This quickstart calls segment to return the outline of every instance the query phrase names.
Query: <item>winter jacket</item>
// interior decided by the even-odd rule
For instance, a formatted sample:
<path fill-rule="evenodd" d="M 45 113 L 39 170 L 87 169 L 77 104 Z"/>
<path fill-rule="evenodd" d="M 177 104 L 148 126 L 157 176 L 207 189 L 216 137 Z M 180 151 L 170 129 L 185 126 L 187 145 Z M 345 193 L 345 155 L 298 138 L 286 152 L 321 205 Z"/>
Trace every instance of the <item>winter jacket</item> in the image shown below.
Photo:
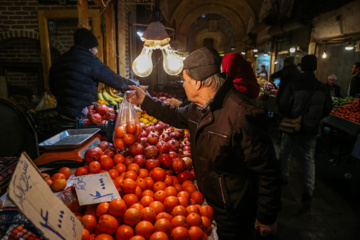
<path fill-rule="evenodd" d="M 329 92 L 325 89 L 324 85 L 319 82 L 315 77 L 314 72 L 304 72 L 298 80 L 290 82 L 287 87 L 284 91 L 283 95 L 279 102 L 279 110 L 285 117 L 292 118 L 297 118 L 303 113 L 300 132 L 296 134 L 309 135 L 316 135 L 318 131 L 320 120 L 326 116 L 331 112 L 332 106 L 332 101 Z M 310 97 L 315 84 L 316 85 L 314 94 L 313 95 L 309 107 L 305 109 L 308 101 Z"/>
<path fill-rule="evenodd" d="M 91 53 L 87 48 L 81 45 L 74 45 L 69 51 L 59 57 L 51 66 L 49 76 L 49 82 L 50 90 L 57 100 L 57 111 L 61 114 L 73 119 L 77 117 L 81 117 L 81 113 L 82 109 L 92 104 L 96 101 L 96 96 L 98 89 L 98 83 L 101 82 L 118 90 L 127 90 L 129 85 L 135 85 L 135 83 L 118 75 L 114 72 L 98 58 Z"/>
<path fill-rule="evenodd" d="M 277 95 L 277 103 L 280 100 L 284 90 L 285 90 L 288 83 L 293 80 L 297 80 L 300 76 L 301 74 L 299 70 L 297 68 L 295 64 L 290 64 L 279 71 L 274 73 L 270 76 L 271 79 L 280 78 L 280 83 Z"/>
<path fill-rule="evenodd" d="M 202 110 L 192 102 L 186 106 L 178 109 L 165 104 L 147 95 L 142 104 L 142 108 L 149 114 L 177 128 L 189 129 L 190 132 L 192 155 L 196 178 L 199 189 L 206 199 L 208 204 L 214 207 L 223 209 L 230 214 L 235 211 L 244 217 L 244 221 L 257 218 L 261 223 L 268 224 L 274 223 L 281 206 L 280 196 L 281 192 L 281 174 L 279 162 L 276 158 L 272 142 L 267 133 L 266 125 L 264 112 L 250 103 L 246 97 L 234 88 L 231 80 L 227 80 L 215 95 L 212 102 Z"/>
<path fill-rule="evenodd" d="M 227 73 L 232 79 L 236 89 L 244 94 L 251 99 L 258 97 L 260 91 L 260 87 L 258 83 L 252 68 L 251 68 L 250 64 L 246 61 L 244 57 L 238 53 L 230 53 L 225 55 L 222 61 L 222 71 Z"/>
<path fill-rule="evenodd" d="M 358 74 L 355 74 L 351 80 L 350 84 L 349 95 L 349 96 L 358 97 L 360 96 L 360 73 L 356 73 Z"/>

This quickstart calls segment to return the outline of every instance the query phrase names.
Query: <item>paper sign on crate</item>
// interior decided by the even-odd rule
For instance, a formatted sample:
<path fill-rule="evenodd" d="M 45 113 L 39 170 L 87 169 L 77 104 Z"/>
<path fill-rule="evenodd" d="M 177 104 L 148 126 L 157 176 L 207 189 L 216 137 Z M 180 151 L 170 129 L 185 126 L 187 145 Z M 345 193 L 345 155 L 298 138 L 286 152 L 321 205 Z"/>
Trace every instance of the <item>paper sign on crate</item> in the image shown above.
<path fill-rule="evenodd" d="M 23 153 L 20 158 L 8 187 L 8 194 L 10 198 L 18 208 L 25 216 L 29 220 L 40 230 L 45 238 L 53 240 L 62 239 L 82 239 L 83 226 L 80 221 L 69 209 L 52 191 L 42 176 L 40 172 L 26 153 Z"/>
<path fill-rule="evenodd" d="M 74 183 L 80 206 L 104 202 L 109 202 L 116 198 L 120 198 L 119 192 L 117 190 L 108 172 L 103 173 L 95 174 L 79 176 L 74 179 Z"/>

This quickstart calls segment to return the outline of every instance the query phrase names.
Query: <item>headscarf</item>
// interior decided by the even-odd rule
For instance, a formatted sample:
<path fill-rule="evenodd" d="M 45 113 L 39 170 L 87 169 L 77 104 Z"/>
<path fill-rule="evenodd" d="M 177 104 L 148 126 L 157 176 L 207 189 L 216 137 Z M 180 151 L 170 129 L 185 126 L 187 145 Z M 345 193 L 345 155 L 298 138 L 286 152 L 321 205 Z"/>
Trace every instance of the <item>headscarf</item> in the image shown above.
<path fill-rule="evenodd" d="M 222 64 L 222 71 L 227 73 L 233 80 L 234 85 L 236 89 L 244 94 L 251 99 L 258 97 L 260 91 L 260 87 L 258 83 L 253 70 L 249 63 L 245 59 L 241 54 L 237 53 L 228 53 L 223 57 Z"/>

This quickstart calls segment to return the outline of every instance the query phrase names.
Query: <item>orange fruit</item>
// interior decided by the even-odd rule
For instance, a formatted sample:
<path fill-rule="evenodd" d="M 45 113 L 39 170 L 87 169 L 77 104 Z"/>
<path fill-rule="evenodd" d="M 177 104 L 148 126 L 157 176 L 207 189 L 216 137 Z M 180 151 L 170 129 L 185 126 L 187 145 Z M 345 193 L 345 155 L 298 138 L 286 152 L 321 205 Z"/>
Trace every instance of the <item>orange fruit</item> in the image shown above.
<path fill-rule="evenodd" d="M 202 227 L 202 219 L 200 215 L 196 213 L 191 213 L 187 216 L 187 220 L 189 224 L 189 226 L 195 226 Z"/>
<path fill-rule="evenodd" d="M 100 160 L 101 168 L 107 170 L 108 170 L 114 167 L 113 159 L 109 157 L 105 158 L 104 158 Z"/>
<path fill-rule="evenodd" d="M 186 180 L 182 183 L 181 184 L 183 188 L 187 185 L 190 184 L 195 184 L 190 180 Z"/>
<path fill-rule="evenodd" d="M 110 214 L 117 217 L 121 216 L 125 213 L 127 206 L 126 208 L 126 204 L 124 200 L 119 198 L 114 198 L 116 199 L 111 200 L 109 204 L 109 209 L 108 207 L 109 214 Z"/>
<path fill-rule="evenodd" d="M 168 195 L 167 194 L 164 190 L 159 190 L 155 192 L 154 196 L 154 200 L 159 201 L 163 203 L 165 199 Z"/>
<path fill-rule="evenodd" d="M 60 178 L 65 179 L 66 179 L 66 176 L 62 173 L 58 173 L 60 172 L 56 173 L 50 178 L 54 181 L 57 179 L 62 179 Z"/>
<path fill-rule="evenodd" d="M 187 228 L 189 228 L 189 224 L 186 217 L 182 215 L 178 215 L 174 217 L 173 217 L 171 221 L 172 225 L 174 228 L 180 226 Z"/>
<path fill-rule="evenodd" d="M 128 122 L 125 126 L 126 132 L 129 133 L 136 133 L 137 129 L 137 127 L 134 121 L 130 121 L 132 122 Z"/>
<path fill-rule="evenodd" d="M 133 204 L 128 208 L 136 208 L 140 210 L 140 212 L 143 208 L 144 210 L 144 206 L 143 206 L 139 203 L 135 203 Z"/>
<path fill-rule="evenodd" d="M 45 180 L 50 179 L 50 175 L 47 173 L 41 173 L 43 177 Z"/>
<path fill-rule="evenodd" d="M 183 188 L 181 184 L 179 183 L 174 183 L 173 185 L 178 191 L 179 192 L 183 191 Z"/>
<path fill-rule="evenodd" d="M 130 146 L 131 145 L 135 142 L 135 138 L 133 134 L 129 133 L 128 133 L 124 135 L 123 140 L 123 141 L 126 146 Z"/>
<path fill-rule="evenodd" d="M 191 226 L 188 230 L 189 235 L 191 240 L 203 240 L 204 238 L 204 234 L 205 234 L 201 228 L 197 226 Z"/>
<path fill-rule="evenodd" d="M 123 185 L 121 187 L 124 193 L 134 193 L 137 185 L 136 186 L 136 182 L 132 179 L 128 178 L 125 178 L 123 182 Z"/>
<path fill-rule="evenodd" d="M 123 138 L 126 133 L 126 130 L 125 125 L 121 125 L 117 127 L 115 127 L 115 132 L 114 130 L 115 134 L 115 137 L 118 138 Z"/>
<path fill-rule="evenodd" d="M 154 197 L 154 192 L 151 190 L 147 189 L 142 192 L 142 197 L 145 196 L 149 196 Z"/>
<path fill-rule="evenodd" d="M 83 231 L 81 240 L 90 240 L 90 232 L 85 228 L 83 228 Z"/>
<path fill-rule="evenodd" d="M 128 240 L 132 237 L 134 236 L 134 231 L 132 227 L 125 224 L 121 224 L 116 231 L 115 235 L 115 239 L 118 240 Z"/>
<path fill-rule="evenodd" d="M 109 203 L 107 202 L 103 202 L 99 204 L 98 204 L 96 208 L 96 217 L 98 217 L 98 218 L 103 215 L 108 213 L 109 211 Z"/>
<path fill-rule="evenodd" d="M 119 225 L 119 223 L 117 219 L 113 216 L 109 214 L 105 214 L 101 216 L 98 221 L 97 228 L 103 233 L 114 234 L 117 229 Z"/>
<path fill-rule="evenodd" d="M 125 202 L 127 207 L 130 207 L 132 204 L 140 202 L 139 201 L 137 195 L 136 195 L 132 193 L 128 194 L 125 194 L 122 198 Z"/>
<path fill-rule="evenodd" d="M 150 206 L 148 205 L 152 202 L 154 202 L 154 198 L 150 196 L 145 196 L 141 198 L 140 203 L 141 204 L 145 207 Z"/>
<path fill-rule="evenodd" d="M 158 181 L 154 183 L 153 187 L 153 191 L 156 192 L 159 190 L 163 190 L 167 187 L 165 183 L 161 181 Z"/>
<path fill-rule="evenodd" d="M 136 235 L 134 236 L 128 240 L 147 240 L 143 237 L 138 235 Z"/>
<path fill-rule="evenodd" d="M 135 234 L 138 235 L 142 236 L 146 239 L 149 239 L 153 232 L 154 231 L 154 227 L 152 223 L 148 221 L 140 221 L 140 222 L 136 224 L 135 229 Z"/>
<path fill-rule="evenodd" d="M 161 212 L 164 212 L 165 211 L 165 207 L 164 204 L 158 201 L 155 201 L 151 203 L 150 202 L 149 207 L 150 207 L 154 209 L 157 215 L 158 214 Z"/>
<path fill-rule="evenodd" d="M 173 180 L 172 175 L 166 175 L 164 181 L 164 183 L 168 186 L 172 186 L 173 184 Z"/>
<path fill-rule="evenodd" d="M 91 173 L 99 173 L 101 169 L 101 164 L 97 161 L 93 161 L 91 162 L 90 162 L 88 167 L 89 169 L 87 170 Z"/>
<path fill-rule="evenodd" d="M 142 125 L 138 124 L 135 126 L 137 127 L 136 131 L 134 135 L 136 136 L 134 137 L 137 137 L 141 134 L 142 130 L 141 126 Z"/>
<path fill-rule="evenodd" d="M 61 167 L 58 171 L 59 173 L 63 173 L 65 176 L 67 180 L 71 175 L 72 173 L 71 174 L 71 169 L 68 167 Z"/>
<path fill-rule="evenodd" d="M 154 224 L 154 231 L 160 231 L 165 233 L 169 236 L 170 236 L 172 228 L 173 228 L 172 224 L 170 220 L 166 218 L 160 218 L 156 220 Z"/>
<path fill-rule="evenodd" d="M 113 169 L 109 169 L 108 171 L 111 178 L 114 179 L 120 175 L 119 171 L 114 168 Z"/>
<path fill-rule="evenodd" d="M 132 171 L 126 171 L 125 174 L 124 178 L 127 179 L 125 178 L 129 178 L 135 181 L 137 180 L 137 176 L 136 172 Z"/>
<path fill-rule="evenodd" d="M 94 216 L 90 214 L 86 214 L 82 216 L 81 221 L 83 224 L 85 229 L 86 228 L 90 233 L 93 232 L 95 229 L 97 224 L 97 220 L 96 220 L 95 216 Z"/>
<path fill-rule="evenodd" d="M 176 205 L 178 206 L 175 206 L 171 212 L 171 214 L 173 217 L 178 215 L 182 215 L 186 217 L 188 215 L 187 211 L 185 207 L 181 205 Z M 199 216 L 200 218 L 200 215 Z"/>
<path fill-rule="evenodd" d="M 170 196 L 166 197 L 164 201 L 164 205 L 166 209 L 166 211 L 171 212 L 175 206 L 179 205 L 180 203 L 177 197 L 175 196 Z"/>
<path fill-rule="evenodd" d="M 176 188 L 173 186 L 167 186 L 164 190 L 167 194 L 169 196 L 177 196 L 178 192 Z"/>
<path fill-rule="evenodd" d="M 88 169 L 84 166 L 80 166 L 82 167 L 78 167 L 75 172 L 75 176 L 80 176 L 88 174 Z"/>
<path fill-rule="evenodd" d="M 200 213 L 199 208 L 195 205 L 190 205 L 186 207 L 186 209 L 188 213 L 188 214 L 193 213 L 201 214 Z"/>
<path fill-rule="evenodd" d="M 141 219 L 144 220 L 148 221 L 152 223 L 156 220 L 156 214 L 155 210 L 150 207 L 144 207 L 141 211 Z"/>
<path fill-rule="evenodd" d="M 138 176 L 139 174 L 139 177 L 144 178 L 149 176 L 149 171 L 145 168 L 140 168 L 139 172 Z"/>
<path fill-rule="evenodd" d="M 184 197 L 180 197 L 182 196 L 178 197 L 179 203 L 181 205 L 185 207 L 187 207 L 190 203 L 190 201 Z"/>
<path fill-rule="evenodd" d="M 126 172 L 126 165 L 122 163 L 117 163 L 119 164 L 116 164 L 114 168 L 119 172 L 119 174 Z"/>
<path fill-rule="evenodd" d="M 66 187 L 67 183 L 66 179 L 60 178 L 55 180 L 51 183 L 51 185 L 50 186 L 53 191 L 58 192 L 64 190 Z"/>
<path fill-rule="evenodd" d="M 201 216 L 202 222 L 202 228 L 205 233 L 209 233 L 211 231 L 212 227 L 210 219 L 204 216 Z"/>
<path fill-rule="evenodd" d="M 115 148 L 120 150 L 124 148 L 125 146 L 124 142 L 122 138 L 115 138 L 114 142 L 114 146 Z"/>
<path fill-rule="evenodd" d="M 190 240 L 190 238 L 187 228 L 180 226 L 176 227 L 172 230 L 170 237 L 173 240 Z"/>
<path fill-rule="evenodd" d="M 132 163 L 127 166 L 127 171 L 133 171 L 138 175 L 140 171 L 140 166 L 136 163 Z"/>
<path fill-rule="evenodd" d="M 51 184 L 54 182 L 50 179 L 52 178 L 47 179 L 45 180 L 48 185 L 51 186 Z"/>
<path fill-rule="evenodd" d="M 166 173 L 164 169 L 160 167 L 156 167 L 151 170 L 150 175 L 153 179 L 156 182 L 160 181 L 164 181 L 166 176 Z"/>
<path fill-rule="evenodd" d="M 153 186 L 155 182 L 154 181 L 150 176 L 146 177 L 144 179 L 147 185 L 147 189 L 153 189 Z"/>
<path fill-rule="evenodd" d="M 140 177 L 138 177 L 136 181 L 137 186 L 139 186 L 142 190 L 146 190 L 147 186 L 147 185 L 144 179 Z"/>
<path fill-rule="evenodd" d="M 156 219 L 165 218 L 169 220 L 170 222 L 172 219 L 172 217 L 169 213 L 165 212 L 161 212 L 157 214 Z"/>
<path fill-rule="evenodd" d="M 134 159 L 132 156 L 129 156 L 125 157 L 124 165 L 125 164 L 127 166 L 133 163 Z"/>
<path fill-rule="evenodd" d="M 134 226 L 139 222 L 141 221 L 141 211 L 139 209 L 135 208 L 128 208 L 125 212 L 123 218 L 123 222 L 128 225 L 133 226 Z"/>
<path fill-rule="evenodd" d="M 177 176 L 173 175 L 172 174 L 173 182 L 174 186 L 175 184 L 179 184 L 179 178 Z"/>
<path fill-rule="evenodd" d="M 158 232 L 154 232 L 150 237 L 149 240 L 169 240 L 168 235 L 165 233 L 160 231 L 156 231 Z"/>
<path fill-rule="evenodd" d="M 198 190 L 195 184 L 188 184 L 183 187 L 184 191 L 186 191 L 190 193 L 190 194 L 196 191 L 198 191 Z"/>
<path fill-rule="evenodd" d="M 195 200 L 196 203 L 201 205 L 203 203 L 204 199 L 203 194 L 199 191 L 195 191 L 191 193 L 191 199 Z"/>
<path fill-rule="evenodd" d="M 101 233 L 101 234 L 96 235 L 94 239 L 95 240 L 114 240 L 114 238 L 109 234 L 105 233 Z"/>
<path fill-rule="evenodd" d="M 199 207 L 200 214 L 201 216 L 205 216 L 206 217 L 210 219 L 208 220 L 212 220 L 213 218 L 214 211 L 212 207 L 208 205 L 203 205 Z"/>
<path fill-rule="evenodd" d="M 140 199 L 142 198 L 142 189 L 138 186 L 136 186 L 135 191 L 136 192 L 134 192 L 136 196 Z"/>
<path fill-rule="evenodd" d="M 188 200 L 190 200 L 191 196 L 191 194 L 186 191 L 181 191 L 175 196 L 179 197 L 183 197 L 187 199 Z"/>
<path fill-rule="evenodd" d="M 118 153 L 119 154 L 115 154 L 113 158 L 114 165 L 118 164 L 119 163 L 124 163 L 125 159 L 125 158 L 122 154 Z"/>

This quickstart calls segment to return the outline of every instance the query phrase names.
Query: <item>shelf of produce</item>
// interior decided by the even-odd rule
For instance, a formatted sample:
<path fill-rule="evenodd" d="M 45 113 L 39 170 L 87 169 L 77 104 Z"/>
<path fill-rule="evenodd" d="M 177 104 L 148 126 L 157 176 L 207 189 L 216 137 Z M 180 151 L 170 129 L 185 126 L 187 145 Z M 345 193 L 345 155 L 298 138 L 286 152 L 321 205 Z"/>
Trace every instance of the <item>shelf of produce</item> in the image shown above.
<path fill-rule="evenodd" d="M 356 123 L 340 117 L 331 114 L 326 117 L 323 120 L 324 123 L 332 127 L 347 133 L 350 135 L 354 136 L 358 136 L 360 133 L 360 124 L 358 124 Z"/>

